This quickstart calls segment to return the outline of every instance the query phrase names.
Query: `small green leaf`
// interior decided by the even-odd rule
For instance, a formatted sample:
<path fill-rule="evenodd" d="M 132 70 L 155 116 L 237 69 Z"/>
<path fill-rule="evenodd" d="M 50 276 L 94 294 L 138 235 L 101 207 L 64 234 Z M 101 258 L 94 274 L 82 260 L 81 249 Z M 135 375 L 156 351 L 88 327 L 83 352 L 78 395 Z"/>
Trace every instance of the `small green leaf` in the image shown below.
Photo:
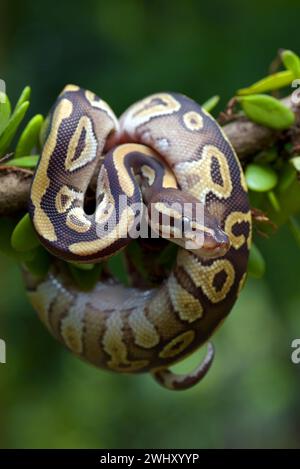
<path fill-rule="evenodd" d="M 14 114 L 25 102 L 29 101 L 30 96 L 31 92 L 31 88 L 28 86 L 26 86 L 21 93 L 21 94 L 16 104 L 14 111 Z"/>
<path fill-rule="evenodd" d="M 39 159 L 39 155 L 32 155 L 28 156 L 24 156 L 19 158 L 15 158 L 7 161 L 6 164 L 6 165 L 11 166 L 15 166 L 23 168 L 35 168 L 37 164 Z"/>
<path fill-rule="evenodd" d="M 24 263 L 26 267 L 30 272 L 36 276 L 40 277 L 44 277 L 48 272 L 51 264 L 51 257 L 49 253 L 41 246 L 38 246 L 33 252 L 33 258 L 24 262 Z"/>
<path fill-rule="evenodd" d="M 29 102 L 27 101 L 26 101 L 13 113 L 5 129 L 0 138 L 0 155 L 3 155 L 6 150 L 9 146 L 21 122 L 22 121 L 29 106 Z"/>
<path fill-rule="evenodd" d="M 30 155 L 31 151 L 38 146 L 39 142 L 39 136 L 42 124 L 43 124 L 43 116 L 39 114 L 33 117 L 28 123 L 22 133 L 18 141 L 15 153 L 15 158 L 19 158 L 26 155 Z"/>
<path fill-rule="evenodd" d="M 92 270 L 95 266 L 95 264 L 90 263 L 86 264 L 82 264 L 74 262 L 70 262 L 70 264 L 71 264 L 78 269 L 86 271 Z"/>
<path fill-rule="evenodd" d="M 33 227 L 29 214 L 26 214 L 18 223 L 15 228 L 12 234 L 11 240 L 11 244 L 14 250 L 19 252 L 23 252 L 28 251 L 34 249 L 40 245 L 39 239 L 38 238 Z"/>
<path fill-rule="evenodd" d="M 295 180 L 297 176 L 297 172 L 293 166 L 290 162 L 286 162 L 283 166 L 280 172 L 278 185 L 278 189 L 280 193 L 282 193 L 286 191 L 291 185 Z"/>
<path fill-rule="evenodd" d="M 219 102 L 220 98 L 220 96 L 216 95 L 214 95 L 202 104 L 202 108 L 206 110 L 206 111 L 210 113 L 215 107 Z"/>
<path fill-rule="evenodd" d="M 280 130 L 289 128 L 295 121 L 295 114 L 278 100 L 268 95 L 260 94 L 255 94 L 238 98 L 245 113 L 249 119 L 259 124 L 273 129 Z"/>
<path fill-rule="evenodd" d="M 277 149 L 275 148 L 269 148 L 271 149 L 261 151 L 255 156 L 254 161 L 259 163 L 264 164 L 270 163 L 276 160 L 278 156 Z"/>
<path fill-rule="evenodd" d="M 139 274 L 144 279 L 148 279 L 148 273 L 144 266 L 143 253 L 143 252 L 140 245 L 137 241 L 138 240 L 133 240 L 127 247 L 127 252 L 129 256 L 132 263 Z"/>
<path fill-rule="evenodd" d="M 165 267 L 170 267 L 174 265 L 175 260 L 177 256 L 178 246 L 175 244 L 170 242 L 167 246 L 161 253 L 158 258 L 158 264 L 163 265 L 167 266 Z"/>
<path fill-rule="evenodd" d="M 95 286 L 99 279 L 100 274 L 102 269 L 102 264 L 97 264 L 93 269 L 84 271 L 84 270 L 79 269 L 72 264 L 71 263 L 67 263 L 69 270 L 74 281 L 79 288 L 85 291 L 91 290 Z"/>
<path fill-rule="evenodd" d="M 288 225 L 289 229 L 292 234 L 294 238 L 300 246 L 300 226 L 298 221 L 295 217 L 291 216 L 290 216 L 288 221 Z"/>
<path fill-rule="evenodd" d="M 129 285 L 128 273 L 126 267 L 126 262 L 125 257 L 123 252 L 122 251 L 109 258 L 107 262 L 110 272 L 122 283 L 127 286 Z"/>
<path fill-rule="evenodd" d="M 9 121 L 9 120 L 11 113 L 11 107 L 10 102 L 8 97 L 5 93 L 1 92 L 0 93 L 0 136 L 5 129 Z"/>
<path fill-rule="evenodd" d="M 296 78 L 300 78 L 300 61 L 299 56 L 290 50 L 285 50 L 281 52 L 281 58 L 284 65 L 287 69 L 293 73 L 295 79 Z"/>
<path fill-rule="evenodd" d="M 292 158 L 291 157 L 290 162 L 293 166 L 297 172 L 300 172 L 300 156 L 296 156 Z"/>
<path fill-rule="evenodd" d="M 278 181 L 278 177 L 276 173 L 270 166 L 264 165 L 253 164 L 248 165 L 245 172 L 245 175 L 248 188 L 254 191 L 259 192 L 266 192 L 272 190 L 276 186 Z"/>
<path fill-rule="evenodd" d="M 269 201 L 271 205 L 276 212 L 280 212 L 280 205 L 278 199 L 276 195 L 273 191 L 269 191 L 267 194 Z"/>
<path fill-rule="evenodd" d="M 256 278 L 260 278 L 264 275 L 266 268 L 265 260 L 264 259 L 261 253 L 257 247 L 253 242 L 252 244 L 249 257 L 248 266 L 248 272 L 251 276 Z"/>
<path fill-rule="evenodd" d="M 0 251 L 7 256 L 15 261 L 20 262 L 28 261 L 34 258 L 34 251 L 20 252 L 15 251 L 11 245 L 11 236 L 15 227 L 15 223 L 12 219 L 4 217 L 0 217 Z"/>
<path fill-rule="evenodd" d="M 286 71 L 281 71 L 274 74 L 268 76 L 260 80 L 249 87 L 238 90 L 237 94 L 241 96 L 267 92 L 282 88 L 290 85 L 294 79 L 294 73 L 289 70 L 284 70 Z"/>
<path fill-rule="evenodd" d="M 39 137 L 39 143 L 41 147 L 44 145 L 48 134 L 50 121 L 50 115 L 48 115 L 44 120 L 44 121 L 41 127 Z"/>

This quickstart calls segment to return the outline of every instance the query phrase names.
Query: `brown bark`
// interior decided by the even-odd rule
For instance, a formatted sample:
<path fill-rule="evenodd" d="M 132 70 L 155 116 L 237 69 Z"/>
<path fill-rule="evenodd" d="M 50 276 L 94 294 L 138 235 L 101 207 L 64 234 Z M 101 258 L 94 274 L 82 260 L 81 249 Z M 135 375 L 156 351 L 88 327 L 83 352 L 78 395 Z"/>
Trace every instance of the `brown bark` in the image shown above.
<path fill-rule="evenodd" d="M 28 201 L 31 181 L 32 177 L 32 171 L 9 166 L 0 166 L 0 216 L 4 216 L 11 215 L 26 209 Z"/>
<path fill-rule="evenodd" d="M 226 134 L 236 151 L 241 161 L 250 155 L 267 148 L 281 138 L 283 132 L 277 132 L 271 129 L 262 126 L 250 121 L 245 117 L 241 117 L 225 125 L 223 128 Z M 300 135 L 300 130 L 298 127 L 298 122 L 300 118 L 300 105 L 292 101 L 292 96 L 282 99 L 282 102 L 296 114 L 296 124 L 292 130 L 295 137 L 295 133 Z"/>

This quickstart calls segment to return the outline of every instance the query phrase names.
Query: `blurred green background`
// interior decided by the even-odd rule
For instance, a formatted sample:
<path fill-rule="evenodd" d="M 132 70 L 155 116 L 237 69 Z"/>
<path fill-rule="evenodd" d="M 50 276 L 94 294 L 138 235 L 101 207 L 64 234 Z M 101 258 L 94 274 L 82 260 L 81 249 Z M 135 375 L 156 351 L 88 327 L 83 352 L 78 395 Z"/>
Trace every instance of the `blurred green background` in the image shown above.
<path fill-rule="evenodd" d="M 160 388 L 148 375 L 124 376 L 100 371 L 80 362 L 56 343 L 44 329 L 26 300 L 18 266 L 0 255 L 0 337 L 7 341 L 7 365 L 0 365 L 0 446 L 12 448 L 98 448 L 139 448 L 300 447 L 300 405 L 299 401 L 300 367 L 291 363 L 291 340 L 300 336 L 300 251 L 285 227 L 269 240 L 258 241 L 267 262 L 267 272 L 263 280 L 249 280 L 233 312 L 214 338 L 217 353 L 215 363 L 204 382 L 187 392 L 175 393 Z M 45 114 L 65 84 L 71 82 L 91 89 L 110 103 L 116 113 L 120 113 L 132 102 L 150 93 L 162 90 L 172 90 L 185 93 L 201 103 L 215 93 L 222 96 L 221 108 L 239 87 L 247 85 L 265 74 L 279 47 L 290 48 L 300 53 L 300 37 L 299 33 L 300 5 L 298 1 L 190 1 L 94 0 L 57 2 L 30 0 L 1 0 L 0 46 L 1 78 L 6 81 L 8 94 L 15 100 L 25 83 L 32 86 L 31 113 L 40 112 Z M 187 364 L 179 365 L 181 369 L 191 366 L 203 352 L 199 352 Z"/>

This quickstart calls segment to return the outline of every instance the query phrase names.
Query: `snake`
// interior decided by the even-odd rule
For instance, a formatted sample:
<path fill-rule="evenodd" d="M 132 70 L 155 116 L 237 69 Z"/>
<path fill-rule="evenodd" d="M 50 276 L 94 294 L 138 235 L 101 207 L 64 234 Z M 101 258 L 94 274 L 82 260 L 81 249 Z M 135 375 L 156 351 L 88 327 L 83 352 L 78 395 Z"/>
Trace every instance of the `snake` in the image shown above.
<path fill-rule="evenodd" d="M 70 84 L 65 87 L 52 107 L 43 131 L 43 146 L 30 191 L 29 212 L 35 231 L 42 245 L 52 254 L 55 261 L 46 275 L 41 278 L 26 272 L 25 279 L 28 296 L 39 317 L 52 335 L 78 357 L 100 368 L 121 373 L 150 373 L 164 388 L 176 390 L 187 389 L 199 382 L 206 374 L 214 358 L 214 348 L 209 339 L 230 312 L 245 282 L 251 238 L 251 216 L 246 184 L 242 168 L 234 149 L 216 120 L 196 102 L 183 94 L 168 92 L 155 93 L 131 105 L 118 119 L 108 104 L 92 92 Z M 100 279 L 90 291 L 84 291 L 74 283 L 66 266 L 68 262 L 85 263 L 103 262 L 128 245 L 146 225 L 153 235 L 179 245 L 174 264 L 167 277 L 158 286 L 146 288 L 125 285 L 112 278 Z M 183 374 L 175 373 L 170 367 L 207 343 L 206 356 L 193 371 Z M 97 176 L 94 211 L 86 210 L 86 195 L 94 176 Z"/>

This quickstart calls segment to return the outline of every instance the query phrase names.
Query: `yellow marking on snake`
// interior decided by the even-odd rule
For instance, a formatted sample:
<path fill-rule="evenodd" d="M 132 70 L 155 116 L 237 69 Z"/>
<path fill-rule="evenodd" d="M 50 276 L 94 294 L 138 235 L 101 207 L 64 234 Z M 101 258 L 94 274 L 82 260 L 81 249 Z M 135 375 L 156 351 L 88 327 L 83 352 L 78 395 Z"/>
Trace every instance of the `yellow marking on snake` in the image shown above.
<path fill-rule="evenodd" d="M 191 131 L 197 131 L 203 128 L 203 117 L 198 113 L 194 111 L 189 111 L 183 115 L 183 121 L 186 128 Z"/>
<path fill-rule="evenodd" d="M 50 132 L 44 146 L 41 158 L 32 184 L 31 195 L 31 199 L 35 209 L 33 221 L 37 231 L 41 236 L 49 241 L 53 242 L 57 240 L 54 226 L 52 222 L 41 206 L 43 196 L 44 196 L 50 184 L 50 180 L 47 174 L 49 163 L 56 146 L 58 133 L 61 122 L 71 116 L 73 107 L 72 103 L 67 99 L 62 99 L 58 104 L 53 114 L 52 125 Z"/>
<path fill-rule="evenodd" d="M 70 308 L 67 316 L 61 320 L 60 329 L 60 333 L 65 343 L 70 350 L 77 354 L 83 354 L 83 342 L 84 322 L 83 322 L 85 311 L 86 298 L 85 301 L 78 305 L 74 306 Z"/>
<path fill-rule="evenodd" d="M 204 203 L 206 195 L 211 192 L 219 198 L 224 198 L 226 199 L 230 197 L 232 193 L 232 183 L 229 166 L 226 157 L 222 151 L 214 145 L 206 145 L 203 149 L 201 157 L 199 160 L 189 162 L 179 163 L 176 166 L 177 169 L 186 175 L 182 185 L 182 189 L 193 190 L 193 192 L 198 194 L 200 201 Z M 222 180 L 222 184 L 219 184 L 213 181 L 212 174 L 212 163 L 214 158 L 218 161 L 219 167 Z"/>
<path fill-rule="evenodd" d="M 159 93 L 150 96 L 144 99 L 137 103 L 131 108 L 127 112 L 125 118 L 124 126 L 130 133 L 131 131 L 135 132 L 136 128 L 141 125 L 149 121 L 154 117 L 164 116 L 175 113 L 181 108 L 181 103 L 169 94 L 165 93 Z"/>
<path fill-rule="evenodd" d="M 192 279 L 196 287 L 200 287 L 205 294 L 212 303 L 217 303 L 223 300 L 229 292 L 234 282 L 235 276 L 234 268 L 230 261 L 226 259 L 217 259 L 213 261 L 211 265 L 208 266 L 201 263 L 201 260 L 186 251 L 181 250 L 178 255 L 178 265 L 184 267 L 186 271 Z M 222 272 L 225 272 L 226 278 L 221 288 L 217 290 L 213 283 L 217 274 Z"/>
<path fill-rule="evenodd" d="M 166 169 L 163 178 L 162 187 L 165 188 L 178 188 L 178 185 L 176 179 L 174 175 L 170 170 Z"/>
<path fill-rule="evenodd" d="M 182 353 L 193 341 L 195 337 L 195 333 L 194 330 L 189 330 L 179 335 L 168 343 L 158 355 L 162 358 L 167 358 L 174 357 Z"/>
<path fill-rule="evenodd" d="M 251 226 L 251 214 L 249 210 L 247 213 L 241 212 L 231 212 L 227 217 L 225 223 L 225 231 L 228 235 L 230 239 L 232 245 L 235 249 L 239 249 L 246 241 L 249 249 L 251 245 L 251 236 L 249 235 L 246 240 L 245 234 L 235 235 L 232 230 L 236 224 L 240 224 L 245 222 Z"/>
<path fill-rule="evenodd" d="M 103 165 L 100 170 L 99 178 L 98 178 L 102 185 L 98 187 L 97 192 L 97 200 L 101 195 L 102 199 L 101 202 L 97 205 L 95 215 L 95 219 L 96 223 L 104 225 L 110 218 L 114 212 L 115 208 L 115 203 L 114 198 L 112 194 L 109 180 L 106 168 Z"/>
<path fill-rule="evenodd" d="M 130 314 L 129 319 L 129 324 L 133 332 L 134 336 L 134 340 L 135 344 L 141 347 L 146 349 L 150 349 L 158 344 L 160 340 L 160 338 L 153 324 L 149 321 L 145 315 L 144 311 L 139 310 L 135 310 Z"/>
<path fill-rule="evenodd" d="M 214 233 L 213 229 L 211 229 L 202 224 L 198 223 L 194 221 L 191 221 L 190 226 L 191 224 L 191 228 L 197 230 L 202 231 L 208 234 L 213 235 L 214 235 Z"/>
<path fill-rule="evenodd" d="M 139 370 L 147 366 L 148 362 L 147 360 L 139 360 L 129 361 L 127 357 L 127 348 L 123 341 L 123 323 L 120 311 L 116 311 L 109 314 L 106 324 L 106 330 L 103 337 L 102 341 L 105 352 L 111 357 L 107 363 L 109 367 L 115 370 L 126 372 L 131 372 Z"/>
<path fill-rule="evenodd" d="M 79 233 L 85 233 L 90 230 L 91 226 L 91 221 L 87 219 L 82 208 L 76 207 L 72 209 L 71 209 L 68 214 L 66 219 L 66 223 L 69 228 Z"/>
<path fill-rule="evenodd" d="M 108 116 L 113 122 L 116 129 L 120 128 L 119 127 L 119 122 L 111 108 L 104 100 L 100 99 L 96 99 L 97 97 L 94 93 L 86 89 L 85 94 L 87 100 L 88 100 L 92 107 L 100 110 L 106 113 Z"/>
<path fill-rule="evenodd" d="M 50 327 L 49 318 L 48 314 L 50 305 L 57 296 L 57 290 L 51 282 L 46 282 L 38 286 L 36 291 L 28 293 L 31 302 L 34 308 L 38 313 L 41 320 L 49 329 Z"/>
<path fill-rule="evenodd" d="M 183 213 L 183 208 L 181 204 L 176 203 L 172 204 L 172 207 L 168 206 L 165 204 L 161 202 L 156 202 L 155 205 L 155 209 L 163 215 L 170 220 L 170 218 L 173 218 L 181 221 Z"/>
<path fill-rule="evenodd" d="M 242 166 L 239 160 L 237 158 L 237 161 L 236 161 L 239 167 L 240 181 L 241 186 L 246 193 L 248 192 L 248 187 L 246 181 L 246 180 Z"/>
<path fill-rule="evenodd" d="M 80 89 L 80 87 L 76 85 L 70 84 L 66 86 L 65 87 L 62 92 L 61 95 L 66 92 L 73 91 L 79 91 Z"/>
<path fill-rule="evenodd" d="M 63 185 L 60 189 L 55 199 L 55 206 L 57 211 L 61 214 L 66 212 L 71 206 L 74 201 L 77 200 L 81 202 L 83 201 L 84 197 L 83 193 L 71 188 L 65 185 Z"/>
<path fill-rule="evenodd" d="M 237 292 L 237 295 L 238 297 L 243 288 L 245 284 L 247 277 L 247 272 L 245 272 L 241 278 L 239 284 Z"/>
<path fill-rule="evenodd" d="M 68 171 L 75 171 L 91 162 L 96 159 L 97 153 L 97 147 L 98 143 L 93 131 L 93 127 L 92 122 L 90 118 L 86 116 L 82 116 L 80 119 L 76 129 L 71 138 L 68 146 L 67 155 L 65 161 L 65 169 Z M 76 158 L 76 151 L 80 143 L 80 139 L 83 134 L 84 136 L 84 140 L 83 147 L 80 152 L 80 153 Z"/>
<path fill-rule="evenodd" d="M 105 236 L 105 232 L 100 234 L 104 237 L 91 241 L 85 241 L 74 243 L 69 246 L 69 250 L 73 253 L 79 256 L 84 256 L 93 254 L 98 252 L 111 245 L 120 238 L 127 237 L 128 232 L 132 226 L 135 218 L 134 213 L 130 207 L 126 207 L 121 216 L 119 223 Z"/>
<path fill-rule="evenodd" d="M 155 157 L 155 153 L 149 148 L 143 145 L 137 144 L 127 144 L 116 148 L 113 154 L 113 160 L 118 177 L 119 184 L 123 191 L 128 197 L 132 197 L 134 193 L 135 186 L 128 173 L 128 171 L 125 165 L 125 160 L 128 154 L 132 152 L 139 152 L 143 151 L 143 153 L 151 157 Z"/>
<path fill-rule="evenodd" d="M 148 179 L 148 182 L 150 186 L 152 185 L 155 179 L 156 174 L 153 168 L 150 167 L 146 165 L 142 165 L 141 167 L 141 171 L 143 176 Z"/>
<path fill-rule="evenodd" d="M 199 300 L 182 287 L 173 274 L 171 274 L 168 280 L 167 284 L 169 293 L 172 303 L 174 309 L 178 314 L 181 320 L 191 323 L 201 318 L 203 314 L 203 308 Z"/>

